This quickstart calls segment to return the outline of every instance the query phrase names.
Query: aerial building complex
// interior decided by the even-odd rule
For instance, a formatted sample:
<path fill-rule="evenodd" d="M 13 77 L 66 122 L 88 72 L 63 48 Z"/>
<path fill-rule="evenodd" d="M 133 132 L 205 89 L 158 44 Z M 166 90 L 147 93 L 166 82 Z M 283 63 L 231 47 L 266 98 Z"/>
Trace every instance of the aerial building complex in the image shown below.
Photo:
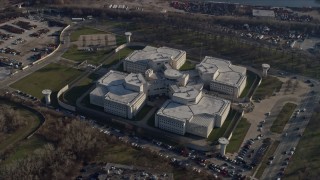
<path fill-rule="evenodd" d="M 184 51 L 166 47 L 162 47 L 158 48 L 149 46 L 147 46 L 142 50 L 137 50 L 130 54 L 124 61 L 124 70 L 128 72 L 139 73 L 144 73 L 146 70 L 150 68 L 154 70 L 154 71 L 158 71 L 166 65 L 170 65 L 172 68 L 177 70 L 185 63 L 186 59 L 186 52 Z"/>
<path fill-rule="evenodd" d="M 146 82 L 144 78 L 141 74 L 128 74 L 121 72 L 111 70 L 107 74 L 100 78 L 96 84 L 96 88 L 90 93 L 90 103 L 104 108 L 104 111 L 112 114 L 131 119 L 134 117 L 144 104 L 146 99 L 146 95 L 145 91 L 146 87 Z"/>
<path fill-rule="evenodd" d="M 98 81 L 95 88 L 90 94 L 90 103 L 99 106 L 104 107 L 104 111 L 112 114 L 131 119 L 135 116 L 146 102 L 147 97 L 158 96 L 165 95 L 168 99 L 157 112 L 155 116 L 155 126 L 161 129 L 182 135 L 188 133 L 204 137 L 208 137 L 214 127 L 221 127 L 230 111 L 231 101 L 203 93 L 203 89 L 205 85 L 209 86 L 210 90 L 225 93 L 233 97 L 239 97 L 246 84 L 246 68 L 233 65 L 228 61 L 211 57 L 205 57 L 203 61 L 197 66 L 195 70 L 185 71 L 179 71 L 179 68 L 186 62 L 186 52 L 181 50 L 165 47 L 156 48 L 156 47 L 147 46 L 142 50 L 137 50 L 132 53 L 123 61 L 125 73 L 111 70 Z"/>
<path fill-rule="evenodd" d="M 201 78 L 205 84 L 210 86 L 210 90 L 215 91 L 222 93 L 228 94 L 234 97 L 239 97 L 246 85 L 246 68 L 240 66 L 232 65 L 230 61 L 225 60 L 212 57 L 206 56 L 201 63 L 196 66 L 197 69 Z"/>

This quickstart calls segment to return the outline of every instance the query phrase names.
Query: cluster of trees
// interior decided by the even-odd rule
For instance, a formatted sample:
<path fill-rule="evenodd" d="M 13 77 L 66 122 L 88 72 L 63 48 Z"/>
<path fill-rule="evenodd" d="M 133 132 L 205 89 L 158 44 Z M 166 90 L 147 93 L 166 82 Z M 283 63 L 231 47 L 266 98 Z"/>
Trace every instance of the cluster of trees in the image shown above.
<path fill-rule="evenodd" d="M 0 132 L 3 133 L 9 133 L 13 132 L 19 128 L 27 124 L 27 123 L 21 114 L 17 111 L 13 110 L 11 106 L 7 105 L 1 105 L 0 108 Z"/>
<path fill-rule="evenodd" d="M 131 149 L 130 152 L 135 151 L 136 153 L 128 153 L 128 156 L 132 156 L 133 160 L 129 165 L 143 166 L 166 172 L 172 171 L 168 160 L 161 157 L 154 153 L 150 149 L 138 150 L 133 150 L 130 143 L 125 145 L 114 136 L 107 136 L 93 128 L 86 122 L 80 121 L 79 119 L 66 117 L 55 111 L 41 107 L 37 107 L 37 110 L 46 115 L 46 121 L 36 134 L 37 138 L 42 138 L 46 143 L 24 158 L 12 161 L 10 164 L 2 164 L 0 168 L 0 179 L 24 179 L 36 180 L 39 179 L 70 179 L 78 175 L 82 162 L 90 162 L 94 161 L 100 163 L 114 162 L 119 163 L 117 155 L 110 154 L 106 155 L 104 150 L 116 146 L 120 146 L 124 149 Z M 189 177 L 201 177 L 201 179 L 212 179 L 212 176 L 208 174 L 195 174 L 194 172 L 181 169 L 179 173 L 185 174 Z M 4 157 L 9 157 L 10 153 L 14 152 L 14 148 Z"/>
<path fill-rule="evenodd" d="M 8 165 L 5 165 L 1 170 L 0 178 L 9 179 L 19 179 L 23 177 L 26 179 L 65 179 L 66 176 L 71 176 L 74 171 L 74 167 L 81 162 L 91 160 L 101 149 L 107 145 L 107 141 L 105 141 L 105 137 L 94 130 L 86 123 L 79 121 L 50 115 L 47 117 L 46 122 L 41 128 L 37 135 L 45 139 L 48 143 L 25 158 L 13 162 Z"/>

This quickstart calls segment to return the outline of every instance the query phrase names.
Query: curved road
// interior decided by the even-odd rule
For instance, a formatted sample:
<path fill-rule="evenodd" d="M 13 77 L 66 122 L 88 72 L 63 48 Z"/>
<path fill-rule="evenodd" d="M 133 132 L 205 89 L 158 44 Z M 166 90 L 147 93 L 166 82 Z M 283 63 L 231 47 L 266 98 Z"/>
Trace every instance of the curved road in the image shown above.
<path fill-rule="evenodd" d="M 19 71 L 16 74 L 9 76 L 1 81 L 0 82 L 0 89 L 3 88 L 8 88 L 9 86 L 10 85 L 17 81 L 34 72 L 51 63 L 56 62 L 60 59 L 61 55 L 65 53 L 69 47 L 70 46 L 70 42 L 69 33 L 71 32 L 72 28 L 71 26 L 69 29 L 65 30 L 61 36 L 64 41 L 64 44 L 60 44 L 60 45 L 56 51 L 50 56 L 47 57 L 42 61 L 36 64 L 31 66 L 28 68 L 24 70 Z"/>

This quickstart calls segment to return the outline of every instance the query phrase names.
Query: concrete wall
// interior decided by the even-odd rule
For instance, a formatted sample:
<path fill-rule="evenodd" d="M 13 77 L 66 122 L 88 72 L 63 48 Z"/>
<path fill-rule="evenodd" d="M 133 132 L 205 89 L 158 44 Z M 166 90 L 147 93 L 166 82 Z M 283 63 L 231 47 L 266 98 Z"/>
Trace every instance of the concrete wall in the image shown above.
<path fill-rule="evenodd" d="M 69 85 L 68 84 L 61 89 L 59 91 L 57 94 L 57 99 L 59 106 L 60 106 L 66 109 L 74 112 L 76 111 L 76 107 L 71 105 L 69 105 L 65 103 L 60 100 L 60 96 L 69 89 Z"/>
<path fill-rule="evenodd" d="M 46 59 L 46 58 L 51 56 L 52 55 L 59 49 L 61 44 L 59 44 L 57 48 L 52 52 L 46 56 L 45 56 L 38 60 L 33 62 L 32 65 L 33 63 L 33 65 L 41 62 Z M 59 39 L 60 37 L 60 43 L 62 39 L 62 35 L 64 32 L 66 30 L 71 26 L 70 25 L 66 26 L 61 32 L 60 35 Z"/>

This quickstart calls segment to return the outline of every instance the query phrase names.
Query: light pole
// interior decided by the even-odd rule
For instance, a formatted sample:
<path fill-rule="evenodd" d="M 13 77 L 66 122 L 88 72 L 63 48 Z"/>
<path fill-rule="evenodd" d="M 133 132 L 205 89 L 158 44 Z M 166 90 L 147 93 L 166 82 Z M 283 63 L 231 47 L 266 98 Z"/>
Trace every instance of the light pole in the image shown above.
<path fill-rule="evenodd" d="M 201 42 L 200 55 L 200 60 L 201 62 L 202 54 L 202 47 L 203 43 Z"/>

